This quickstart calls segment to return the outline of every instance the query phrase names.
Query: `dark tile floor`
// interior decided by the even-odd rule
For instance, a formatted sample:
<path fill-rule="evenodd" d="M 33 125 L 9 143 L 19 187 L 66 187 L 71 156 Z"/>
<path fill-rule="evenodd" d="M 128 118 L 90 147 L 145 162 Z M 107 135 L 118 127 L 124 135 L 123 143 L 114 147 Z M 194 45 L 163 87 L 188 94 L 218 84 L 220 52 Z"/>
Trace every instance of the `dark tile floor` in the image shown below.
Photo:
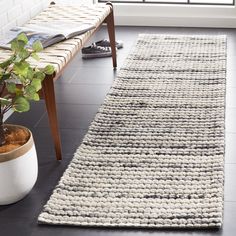
<path fill-rule="evenodd" d="M 58 112 L 63 151 L 63 162 L 56 161 L 45 109 L 44 101 L 33 104 L 30 112 L 22 114 L 13 114 L 8 120 L 9 123 L 13 123 L 25 125 L 31 129 L 34 135 L 38 154 L 39 170 L 39 175 L 36 185 L 28 196 L 20 202 L 10 205 L 0 207 L 0 236 L 38 236 L 43 235 L 72 236 L 76 235 L 85 236 L 135 236 L 163 235 L 176 236 L 184 235 L 189 236 L 202 235 L 207 236 L 214 235 L 231 236 L 235 235 L 236 229 L 235 221 L 236 217 L 236 146 L 234 143 L 236 140 L 236 78 L 236 71 L 235 67 L 236 61 L 236 30 L 230 29 L 187 28 L 145 27 L 117 27 L 116 31 L 117 39 L 124 40 L 124 48 L 118 51 L 118 66 L 121 66 L 125 58 L 136 39 L 139 33 L 187 34 L 226 34 L 228 37 L 228 56 L 227 65 L 228 69 L 227 80 L 226 125 L 226 147 L 225 170 L 225 196 L 224 225 L 222 229 L 217 231 L 190 231 L 123 229 L 85 228 L 77 227 L 69 227 L 41 225 L 37 225 L 37 218 L 47 200 L 72 157 L 76 149 L 81 142 L 100 104 L 101 104 L 113 81 L 116 73 L 112 68 L 111 58 L 106 58 L 87 60 L 82 60 L 79 53 L 68 66 L 61 78 L 55 83 L 56 91 Z M 95 35 L 94 41 L 107 36 L 104 27 Z"/>

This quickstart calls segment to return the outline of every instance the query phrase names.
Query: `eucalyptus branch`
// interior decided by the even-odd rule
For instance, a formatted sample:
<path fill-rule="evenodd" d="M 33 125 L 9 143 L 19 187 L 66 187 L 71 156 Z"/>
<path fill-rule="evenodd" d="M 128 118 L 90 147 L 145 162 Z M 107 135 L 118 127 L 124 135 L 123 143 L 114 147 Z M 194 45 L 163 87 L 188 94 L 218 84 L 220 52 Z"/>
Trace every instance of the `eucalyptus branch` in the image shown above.
<path fill-rule="evenodd" d="M 49 65 L 42 69 L 37 69 L 36 67 L 32 67 L 27 60 L 30 58 L 37 58 L 38 57 L 36 53 L 42 50 L 42 46 L 40 42 L 36 41 L 32 46 L 31 52 L 26 46 L 28 43 L 27 35 L 21 34 L 16 39 L 12 41 L 11 46 L 13 53 L 11 57 L 0 64 L 1 70 L 2 85 L 0 89 L 0 133 L 3 134 L 3 117 L 6 112 L 13 108 L 17 112 L 27 112 L 30 108 L 30 100 L 36 101 L 40 100 L 39 99 L 38 91 L 42 88 L 42 82 L 46 75 L 54 73 L 54 69 L 53 66 Z M 0 146 L 5 144 L 4 135 L 0 135 Z M 20 82 L 18 86 L 17 82 Z"/>

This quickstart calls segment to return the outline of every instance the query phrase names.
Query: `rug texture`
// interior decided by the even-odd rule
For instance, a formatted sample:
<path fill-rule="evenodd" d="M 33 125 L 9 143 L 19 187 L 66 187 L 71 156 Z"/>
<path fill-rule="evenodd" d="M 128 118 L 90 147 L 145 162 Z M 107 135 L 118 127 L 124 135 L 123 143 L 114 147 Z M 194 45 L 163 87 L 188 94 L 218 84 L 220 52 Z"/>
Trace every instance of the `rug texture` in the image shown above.
<path fill-rule="evenodd" d="M 100 108 L 82 143 L 76 152 L 73 159 L 39 217 L 39 223 L 88 226 L 152 227 L 160 228 L 199 228 L 218 227 L 222 226 L 223 210 L 224 156 L 224 120 L 225 98 L 226 46 L 226 36 L 197 36 L 142 34 L 126 60 L 103 104 Z"/>

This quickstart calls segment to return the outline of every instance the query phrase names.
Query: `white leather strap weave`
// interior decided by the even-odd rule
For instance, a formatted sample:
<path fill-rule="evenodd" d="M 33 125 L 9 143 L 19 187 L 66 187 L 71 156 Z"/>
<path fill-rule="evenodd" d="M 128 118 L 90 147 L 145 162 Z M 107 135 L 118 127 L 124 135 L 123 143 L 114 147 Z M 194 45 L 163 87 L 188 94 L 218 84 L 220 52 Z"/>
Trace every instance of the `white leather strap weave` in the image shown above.
<path fill-rule="evenodd" d="M 38 15 L 29 21 L 25 26 L 28 26 L 36 24 L 40 22 L 48 22 L 57 20 L 69 22 L 74 23 L 91 23 L 98 27 L 110 13 L 111 9 L 110 5 L 100 4 L 86 6 L 85 5 L 69 6 L 51 5 L 43 11 Z M 82 47 L 86 41 L 96 29 L 93 29 L 83 34 L 61 42 L 53 45 L 43 50 L 43 51 L 37 54 L 41 57 L 39 62 L 32 60 L 29 62 L 33 65 L 41 68 L 48 64 L 53 64 L 57 73 L 61 71 L 62 69 L 69 61 Z M 2 61 L 6 58 L 8 58 L 11 52 L 8 50 L 0 49 L 0 61 Z"/>

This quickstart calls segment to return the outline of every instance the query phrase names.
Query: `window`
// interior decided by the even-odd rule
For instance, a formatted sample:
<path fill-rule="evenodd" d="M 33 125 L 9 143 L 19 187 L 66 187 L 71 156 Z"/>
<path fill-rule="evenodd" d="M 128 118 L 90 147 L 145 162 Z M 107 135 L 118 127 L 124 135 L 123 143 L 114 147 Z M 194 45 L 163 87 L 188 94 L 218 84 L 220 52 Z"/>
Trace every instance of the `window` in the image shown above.
<path fill-rule="evenodd" d="M 201 27 L 236 28 L 236 11 L 235 0 L 111 0 L 114 7 L 116 25 L 124 25 L 147 26 L 161 26 L 184 27 Z M 104 0 L 95 0 L 98 2 L 107 2 Z"/>
<path fill-rule="evenodd" d="M 187 4 L 204 5 L 234 5 L 235 0 L 111 0 L 111 2 L 116 3 L 141 3 L 146 4 L 144 3 L 153 4 L 163 3 L 174 4 Z M 98 0 L 98 2 L 108 2 L 105 0 Z"/>

